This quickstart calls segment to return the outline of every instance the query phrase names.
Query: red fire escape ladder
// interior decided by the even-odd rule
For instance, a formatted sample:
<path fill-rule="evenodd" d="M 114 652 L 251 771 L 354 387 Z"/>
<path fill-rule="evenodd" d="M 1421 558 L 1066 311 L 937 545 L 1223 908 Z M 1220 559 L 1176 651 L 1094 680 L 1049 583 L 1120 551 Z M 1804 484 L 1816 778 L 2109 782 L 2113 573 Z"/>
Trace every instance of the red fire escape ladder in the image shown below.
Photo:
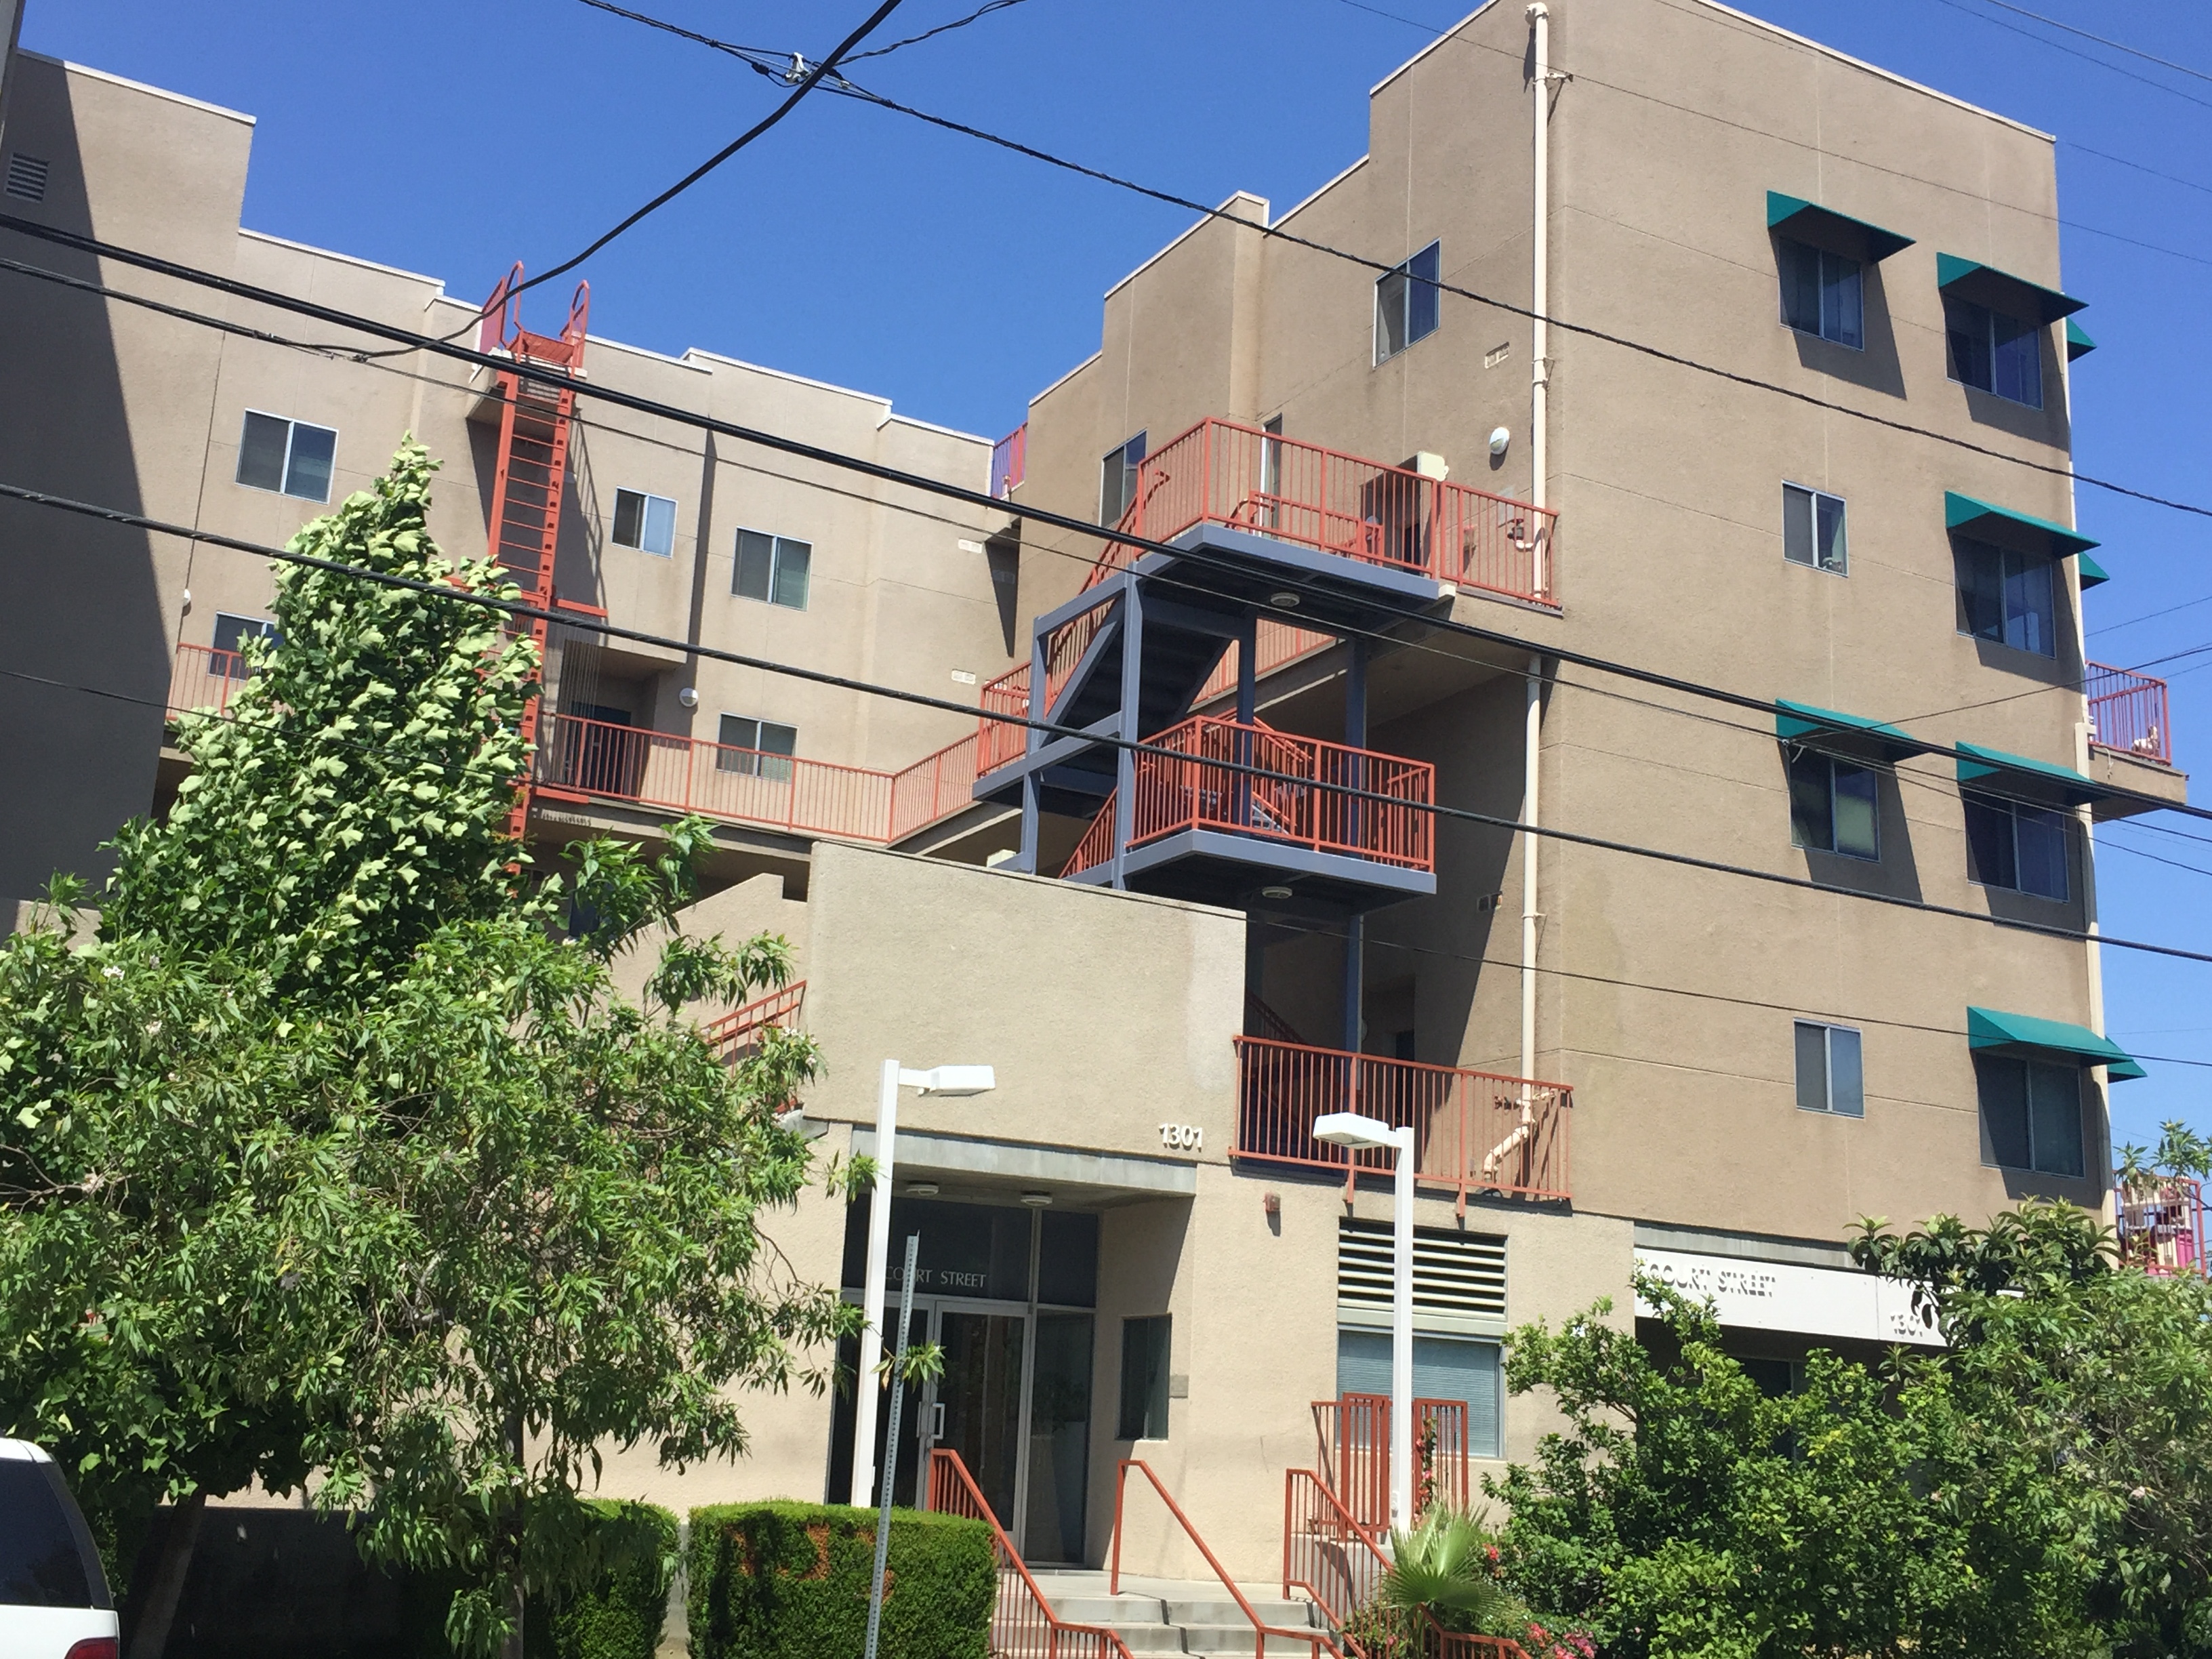
<path fill-rule="evenodd" d="M 574 399 L 574 389 L 528 380 L 511 368 L 497 371 L 495 390 L 501 409 L 488 556 L 515 583 L 525 602 L 544 611 L 554 606 L 554 571 Z M 575 374 L 580 370 L 589 303 L 588 284 L 579 283 L 562 333 L 557 337 L 534 334 L 519 325 L 517 292 L 524 270 L 519 262 L 495 289 L 483 308 L 477 349 L 487 353 L 504 352 L 517 365 L 533 364 Z M 526 704 L 521 723 L 522 737 L 534 748 L 538 734 L 549 625 L 540 617 L 511 623 L 510 635 L 528 635 L 538 649 L 541 688 Z M 507 826 L 518 842 L 526 829 L 531 789 L 527 776 L 518 787 Z"/>

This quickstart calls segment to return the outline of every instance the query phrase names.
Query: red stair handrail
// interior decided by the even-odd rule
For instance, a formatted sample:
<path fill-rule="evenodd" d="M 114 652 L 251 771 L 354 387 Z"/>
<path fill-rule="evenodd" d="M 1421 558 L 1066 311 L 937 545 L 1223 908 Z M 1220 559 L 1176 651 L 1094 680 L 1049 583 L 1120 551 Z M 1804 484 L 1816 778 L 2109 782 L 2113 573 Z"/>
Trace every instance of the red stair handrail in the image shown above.
<path fill-rule="evenodd" d="M 955 1449 L 939 1447 L 931 1450 L 929 1509 L 985 1522 L 992 1530 L 1001 1579 L 1001 1601 L 994 1610 L 991 1650 L 994 1659 L 1134 1659 L 1120 1636 L 1102 1626 L 1073 1624 L 1058 1618 Z M 1019 1588 L 1011 1613 L 1003 1603 L 1009 1573 Z"/>
<path fill-rule="evenodd" d="M 1252 1624 L 1255 1638 L 1255 1659 L 1265 1659 L 1269 1636 L 1304 1645 L 1313 1659 L 1326 1652 L 1335 1659 L 1346 1659 L 1340 1648 L 1326 1636 L 1311 1631 L 1302 1632 L 1265 1623 L 1154 1473 L 1143 1459 L 1120 1459 L 1117 1480 L 1116 1503 L 1110 1555 L 1109 1594 L 1119 1595 L 1120 1560 L 1128 1471 L 1133 1468 L 1141 1472 L 1170 1512 Z"/>

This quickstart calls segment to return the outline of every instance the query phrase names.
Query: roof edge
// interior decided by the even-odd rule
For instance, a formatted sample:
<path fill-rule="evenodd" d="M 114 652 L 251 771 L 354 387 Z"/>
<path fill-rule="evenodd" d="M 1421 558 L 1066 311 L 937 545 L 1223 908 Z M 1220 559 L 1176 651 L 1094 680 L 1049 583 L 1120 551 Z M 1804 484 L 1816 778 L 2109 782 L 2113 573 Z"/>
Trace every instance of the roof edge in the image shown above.
<path fill-rule="evenodd" d="M 1102 297 L 1107 300 L 1170 252 L 1183 241 L 1210 224 L 1217 222 L 1216 215 L 1225 211 L 1231 204 L 1243 199 L 1256 203 L 1261 210 L 1258 219 L 1250 222 L 1261 228 L 1269 226 L 1267 199 L 1240 188 L 1233 191 L 1211 213 L 1206 214 L 1109 288 Z"/>
<path fill-rule="evenodd" d="M 256 116 L 90 66 L 26 48 L 17 48 L 16 57 L 52 65 L 70 72 L 228 118 L 249 126 L 257 125 Z"/>

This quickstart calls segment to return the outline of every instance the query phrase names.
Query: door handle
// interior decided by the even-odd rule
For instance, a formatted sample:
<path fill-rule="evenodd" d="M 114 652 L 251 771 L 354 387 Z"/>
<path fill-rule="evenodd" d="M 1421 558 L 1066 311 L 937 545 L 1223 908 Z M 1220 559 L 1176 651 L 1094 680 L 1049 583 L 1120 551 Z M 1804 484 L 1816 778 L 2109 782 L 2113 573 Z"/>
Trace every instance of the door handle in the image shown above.
<path fill-rule="evenodd" d="M 945 1416 L 945 1407 L 942 1401 L 933 1404 L 931 1426 L 929 1433 L 930 1443 L 933 1445 L 942 1441 L 944 1435 Z"/>

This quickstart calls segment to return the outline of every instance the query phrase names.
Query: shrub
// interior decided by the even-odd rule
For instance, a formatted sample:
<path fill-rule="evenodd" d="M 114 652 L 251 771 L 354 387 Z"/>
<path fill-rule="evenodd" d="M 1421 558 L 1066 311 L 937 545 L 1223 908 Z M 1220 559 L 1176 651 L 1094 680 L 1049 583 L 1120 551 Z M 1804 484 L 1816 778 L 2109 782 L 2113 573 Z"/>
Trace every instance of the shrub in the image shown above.
<path fill-rule="evenodd" d="M 589 1589 L 551 1607 L 534 1597 L 530 1607 L 526 1650 L 531 1659 L 652 1659 L 659 1642 L 678 1546 L 678 1518 L 669 1510 L 641 1503 L 593 1502 L 586 1506 L 598 1514 L 593 1541 L 601 1556 L 600 1570 Z"/>
<path fill-rule="evenodd" d="M 878 1516 L 866 1510 L 783 1501 L 692 1510 L 688 1612 L 693 1659 L 823 1659 L 823 1656 L 859 1656 L 864 1645 Z M 895 1510 L 891 1522 L 879 1659 L 988 1659 L 989 1628 L 998 1589 L 991 1529 L 981 1522 L 935 1513 Z"/>

